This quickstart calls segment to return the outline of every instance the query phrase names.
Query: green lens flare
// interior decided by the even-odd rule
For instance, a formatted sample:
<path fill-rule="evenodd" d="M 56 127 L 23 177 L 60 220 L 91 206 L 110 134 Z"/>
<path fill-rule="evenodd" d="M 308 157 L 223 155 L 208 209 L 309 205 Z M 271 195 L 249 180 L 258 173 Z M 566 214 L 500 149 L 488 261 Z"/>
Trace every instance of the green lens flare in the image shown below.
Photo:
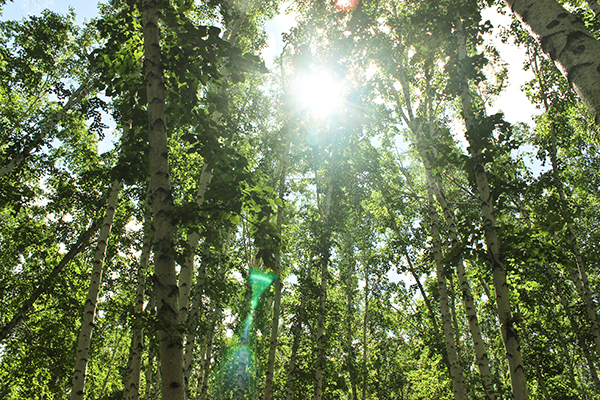
<path fill-rule="evenodd" d="M 278 279 L 279 275 L 275 273 L 266 271 L 256 268 L 250 268 L 249 274 L 249 278 L 252 290 L 252 297 L 250 303 L 250 311 L 243 324 L 241 333 L 238 340 L 234 339 L 237 343 L 228 351 L 223 364 L 223 369 L 226 391 L 237 393 L 241 391 L 243 393 L 249 381 L 255 374 L 256 368 L 250 335 L 255 311 L 259 301 L 260 297 L 271 284 Z"/>
<path fill-rule="evenodd" d="M 278 277 L 277 273 L 263 271 L 263 270 L 255 268 L 250 268 L 249 277 L 252 289 L 251 312 L 253 312 L 258 304 L 259 298 L 264 292 Z"/>

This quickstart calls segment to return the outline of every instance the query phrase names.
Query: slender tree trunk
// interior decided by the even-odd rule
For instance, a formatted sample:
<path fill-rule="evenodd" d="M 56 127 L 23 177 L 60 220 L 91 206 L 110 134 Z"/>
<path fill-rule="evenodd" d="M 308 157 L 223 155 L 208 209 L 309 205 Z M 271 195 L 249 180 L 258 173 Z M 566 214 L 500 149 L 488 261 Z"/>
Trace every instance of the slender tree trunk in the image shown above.
<path fill-rule="evenodd" d="M 551 118 L 549 128 L 551 139 L 550 147 L 549 151 L 551 160 L 554 186 L 559 194 L 560 208 L 560 217 L 566 222 L 567 228 L 567 237 L 573 253 L 575 257 L 575 268 L 567 262 L 567 267 L 572 280 L 576 287 L 578 293 L 586 307 L 596 348 L 597 353 L 600 357 L 600 327 L 597 320 L 597 310 L 592 297 L 586 270 L 586 264 L 582 256 L 575 231 L 574 224 L 567 216 L 570 212 L 559 168 L 557 149 L 556 126 Z M 539 69 L 536 54 L 531 59 L 540 87 L 540 94 L 542 98 L 545 110 L 548 114 L 552 112 L 552 107 L 548 100 L 547 91 L 547 85 L 541 70 Z"/>
<path fill-rule="evenodd" d="M 275 287 L 273 311 L 272 323 L 265 385 L 264 400 L 271 400 L 272 396 L 275 358 L 276 353 L 279 324 L 279 317 L 283 282 L 279 278 L 275 283 Z M 278 196 L 282 204 L 278 207 L 276 223 L 278 233 L 282 235 L 283 214 L 284 210 L 285 190 L 285 184 L 289 160 L 289 153 L 291 145 L 292 136 L 292 132 L 289 121 L 286 130 L 286 135 L 284 151 L 281 166 L 279 181 L 279 191 Z M 274 272 L 281 276 L 280 266 L 281 262 L 281 255 L 278 251 L 275 257 L 275 265 Z"/>
<path fill-rule="evenodd" d="M 458 276 L 461 290 L 463 303 L 469 326 L 478 365 L 486 398 L 486 400 L 495 400 L 496 396 L 490 369 L 489 365 L 489 361 L 477 316 L 475 303 L 467 277 L 463 260 L 461 256 L 456 262 L 456 272 Z M 443 212 L 447 227 L 452 249 L 457 250 L 460 245 L 458 238 L 456 223 L 454 219 L 454 215 L 446 199 L 439 176 L 433 176 L 430 158 L 426 151 L 422 151 L 421 155 L 428 178 L 432 180 L 432 186 L 437 200 Z M 422 146 L 425 144 L 420 140 Z"/>
<path fill-rule="evenodd" d="M 151 397 L 152 389 L 154 381 L 153 376 L 154 362 L 154 358 L 155 339 L 156 335 L 154 331 L 149 332 L 148 349 L 148 363 L 145 377 L 146 379 L 146 383 L 144 400 L 150 400 L 154 397 Z M 149 298 L 149 302 L 146 309 L 146 312 L 152 314 L 150 315 L 155 315 L 155 296 L 153 291 L 150 291 Z"/>
<path fill-rule="evenodd" d="M 330 260 L 331 234 L 331 225 L 330 216 L 333 188 L 333 182 L 331 179 L 328 185 L 328 193 L 326 201 L 326 208 L 322 217 L 325 227 L 321 241 L 321 258 L 320 262 L 321 270 L 321 280 L 319 300 L 319 305 L 317 321 L 317 343 L 315 373 L 315 382 L 313 400 L 321 400 L 322 396 L 324 368 L 325 368 L 325 347 L 326 343 L 325 332 L 325 323 L 327 311 L 326 306 L 327 299 L 328 271 L 328 265 Z"/>
<path fill-rule="evenodd" d="M 363 366 L 362 364 L 363 371 L 362 394 L 362 398 L 363 400 L 367 398 L 367 387 L 368 373 L 367 366 L 368 346 L 367 339 L 369 303 L 369 279 L 370 275 L 366 266 L 365 267 L 365 277 L 364 298 L 364 302 L 363 329 Z"/>
<path fill-rule="evenodd" d="M 475 174 L 481 205 L 485 240 L 488 254 L 492 269 L 498 315 L 502 337 L 508 360 L 512 391 L 515 400 L 522 400 L 529 399 L 525 373 L 517 331 L 514 325 L 511 308 L 505 267 L 500 250 L 495 224 L 494 206 L 487 174 L 484 167 L 482 149 L 479 148 L 468 134 L 467 138 L 471 146 L 472 158 L 475 164 Z M 462 61 L 467 57 L 465 32 L 462 28 L 462 22 L 459 15 L 457 20 L 457 30 L 459 65 L 459 75 L 463 116 L 466 124 L 467 132 L 472 132 L 476 125 L 467 78 L 463 71 Z"/>
<path fill-rule="evenodd" d="M 304 297 L 301 296 L 300 301 L 299 310 L 297 314 L 297 318 L 292 327 L 291 331 L 293 339 L 292 344 L 291 352 L 288 364 L 286 386 L 286 400 L 292 400 L 296 367 L 296 360 L 300 342 L 301 329 L 305 317 L 304 306 Z"/>
<path fill-rule="evenodd" d="M 569 306 L 560 280 L 557 275 L 553 274 L 554 275 L 556 291 L 558 292 L 560 302 L 567 317 L 570 323 L 572 332 L 574 333 L 587 361 L 591 377 L 597 392 L 600 393 L 600 380 L 598 377 L 597 370 L 594 363 L 594 359 L 592 358 L 587 346 L 588 346 L 587 340 L 581 335 L 582 331 Z"/>
<path fill-rule="evenodd" d="M 186 392 L 187 392 L 195 346 L 195 342 L 197 338 L 197 330 L 200 319 L 200 309 L 202 305 L 202 299 L 204 292 L 205 279 L 207 266 L 211 258 L 210 249 L 210 243 L 206 240 L 204 243 L 203 253 L 200 265 L 197 272 L 195 291 L 190 312 L 187 321 L 189 328 L 186 338 L 185 349 L 184 364 L 186 388 Z M 208 225 L 212 228 L 212 223 Z"/>
<path fill-rule="evenodd" d="M 216 304 L 212 315 L 210 329 L 207 335 L 204 354 L 201 360 L 201 364 L 200 368 L 203 373 L 200 388 L 198 392 L 198 400 L 205 400 L 208 393 L 208 385 L 211 369 L 211 362 L 213 342 L 215 328 L 217 323 L 221 318 L 223 309 L 220 304 Z"/>
<path fill-rule="evenodd" d="M 195 258 L 200 236 L 198 232 L 195 231 L 188 234 L 186 242 L 187 246 L 187 250 L 190 254 L 180 266 L 179 283 L 180 313 L 180 320 L 187 323 L 190 303 L 190 291 L 192 284 L 192 279 L 194 272 Z M 212 176 L 212 170 L 208 169 L 208 165 L 205 161 L 200 177 L 196 199 L 196 203 L 199 208 L 204 204 L 205 197 L 204 197 L 210 183 Z M 187 351 L 186 353 L 186 361 L 187 359 Z M 186 370 L 187 372 L 187 363 Z"/>
<path fill-rule="evenodd" d="M 81 102 L 81 100 L 89 94 L 94 87 L 93 82 L 95 71 L 92 70 L 78 88 L 73 92 L 64 106 L 42 125 L 39 131 L 25 148 L 6 165 L 0 168 L 0 178 L 6 175 L 16 168 L 19 164 L 25 160 L 34 149 L 41 145 L 43 141 L 54 127 L 58 124 L 65 114 L 75 105 Z"/>
<path fill-rule="evenodd" d="M 437 342 L 440 347 L 440 349 L 444 347 L 444 342 L 442 341 L 438 323 L 429 298 L 420 281 L 419 277 L 416 272 L 413 266 L 412 262 L 410 258 L 407 250 L 405 248 L 405 256 L 407 260 L 409 271 L 415 280 L 421 294 L 427 307 L 434 332 Z M 448 365 L 447 357 L 444 357 L 446 362 Z M 451 368 L 447 365 L 449 370 Z"/>
<path fill-rule="evenodd" d="M 127 366 L 125 383 L 123 395 L 124 400 L 138 400 L 139 396 L 141 369 L 141 362 L 143 350 L 143 338 L 144 334 L 143 327 L 138 324 L 134 324 L 130 352 Z M 151 223 L 151 212 L 149 202 L 149 196 L 147 195 L 145 207 L 145 214 L 143 244 L 140 259 L 140 265 L 138 271 L 138 281 L 134 306 L 135 319 L 142 315 L 149 262 L 152 244 L 150 227 Z"/>
<path fill-rule="evenodd" d="M 39 286 L 23 304 L 19 310 L 9 322 L 9 323 L 0 330 L 0 343 L 9 335 L 12 330 L 26 315 L 38 298 L 45 292 L 51 289 L 57 276 L 61 273 L 65 266 L 87 247 L 91 238 L 100 227 L 100 223 L 95 220 L 87 230 L 80 235 L 76 243 L 72 245 L 68 253 L 63 256 L 61 260 Z"/>
<path fill-rule="evenodd" d="M 98 295 L 100 290 L 107 246 L 121 189 L 121 182 L 117 179 L 112 185 L 107 205 L 106 213 L 103 220 L 100 234 L 95 252 L 90 284 L 83 312 L 82 322 L 79 334 L 77 351 L 71 389 L 70 400 L 84 399 L 85 379 L 89 355 L 89 351 L 93 330 Z"/>
<path fill-rule="evenodd" d="M 162 325 L 159 332 L 162 390 L 162 400 L 181 400 L 185 399 L 183 365 L 183 349 L 180 331 L 181 322 L 179 316 L 179 293 L 174 258 L 174 221 L 171 213 L 173 205 L 168 157 L 169 151 L 167 142 L 165 102 L 165 89 L 161 58 L 161 52 L 158 16 L 159 10 L 158 0 L 142 0 L 142 13 L 144 48 L 144 64 L 147 89 L 150 187 L 152 199 L 153 215 L 155 278 L 154 283 L 157 305 L 157 314 Z"/>
<path fill-rule="evenodd" d="M 570 13 L 560 4 L 555 0 L 503 0 L 511 9 L 539 42 L 544 52 L 551 58 L 590 111 L 597 124 L 600 117 L 600 44 L 588 30 L 580 19 Z"/>
<path fill-rule="evenodd" d="M 462 367 L 457 353 L 449 307 L 445 270 L 443 262 L 443 256 L 441 250 L 441 244 L 438 215 L 434 205 L 432 181 L 428 178 L 429 213 L 431 221 L 431 225 L 432 247 L 436 268 L 440 308 L 443 331 L 450 369 L 450 374 L 452 381 L 453 392 L 455 400 L 467 400 Z"/>
<path fill-rule="evenodd" d="M 346 315 L 345 319 L 346 335 L 346 361 L 349 375 L 351 390 L 351 400 L 358 400 L 357 389 L 357 379 L 355 367 L 355 355 L 353 341 L 353 324 L 354 314 L 353 307 L 355 299 L 354 298 L 354 283 L 353 278 L 355 274 L 355 261 L 354 257 L 353 242 L 351 245 L 347 247 L 350 255 L 348 262 L 348 268 L 344 274 L 344 278 L 346 285 Z"/>

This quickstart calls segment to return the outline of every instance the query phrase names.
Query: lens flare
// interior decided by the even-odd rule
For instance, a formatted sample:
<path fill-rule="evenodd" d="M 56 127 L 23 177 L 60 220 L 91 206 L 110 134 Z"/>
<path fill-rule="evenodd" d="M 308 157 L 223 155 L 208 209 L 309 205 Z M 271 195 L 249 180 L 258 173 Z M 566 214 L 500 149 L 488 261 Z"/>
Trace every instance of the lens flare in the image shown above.
<path fill-rule="evenodd" d="M 259 301 L 260 297 L 271 284 L 278 279 L 278 275 L 272 272 L 268 272 L 257 268 L 250 268 L 249 275 L 249 279 L 252 290 L 252 297 L 250 301 L 250 311 L 242 326 L 242 330 L 236 345 L 229 349 L 224 360 L 223 371 L 228 390 L 234 391 L 237 395 L 244 392 L 247 385 L 254 375 L 255 365 L 254 355 L 250 341 L 250 334 L 255 311 Z"/>

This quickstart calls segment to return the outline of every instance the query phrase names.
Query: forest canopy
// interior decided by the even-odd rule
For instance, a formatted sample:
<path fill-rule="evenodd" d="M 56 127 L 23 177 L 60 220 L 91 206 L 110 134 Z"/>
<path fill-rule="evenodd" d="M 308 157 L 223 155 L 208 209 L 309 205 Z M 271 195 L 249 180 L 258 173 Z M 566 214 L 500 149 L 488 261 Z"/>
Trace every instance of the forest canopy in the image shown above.
<path fill-rule="evenodd" d="M 595 0 L 418 1 L 414 0 L 270 0 L 112 0 L 99 4 L 97 16 L 78 25 L 74 11 L 64 14 L 49 10 L 0 24 L 0 399 L 232 399 L 468 400 L 593 399 L 600 397 L 599 255 L 600 151 L 600 7 Z M 499 39 L 526 55 L 522 66 L 532 77 L 520 88 L 536 109 L 528 121 L 508 121 L 495 102 L 514 80 L 498 50 Z M 269 21 L 285 13 L 294 17 L 296 24 L 281 35 L 282 45 L 273 61 L 264 59 Z M 511 18 L 511 25 L 500 28 L 484 17 L 490 8 Z"/>

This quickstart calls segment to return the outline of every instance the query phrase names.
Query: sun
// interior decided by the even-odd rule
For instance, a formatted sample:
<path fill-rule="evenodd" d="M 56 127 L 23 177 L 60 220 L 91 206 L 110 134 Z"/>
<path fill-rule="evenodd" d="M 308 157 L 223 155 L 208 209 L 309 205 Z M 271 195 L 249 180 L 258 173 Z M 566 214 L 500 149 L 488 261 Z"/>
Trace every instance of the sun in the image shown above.
<path fill-rule="evenodd" d="M 342 85 L 334 76 L 327 72 L 321 71 L 300 77 L 297 82 L 297 89 L 299 101 L 302 107 L 309 110 L 317 116 L 325 116 L 339 109 L 343 103 Z"/>

